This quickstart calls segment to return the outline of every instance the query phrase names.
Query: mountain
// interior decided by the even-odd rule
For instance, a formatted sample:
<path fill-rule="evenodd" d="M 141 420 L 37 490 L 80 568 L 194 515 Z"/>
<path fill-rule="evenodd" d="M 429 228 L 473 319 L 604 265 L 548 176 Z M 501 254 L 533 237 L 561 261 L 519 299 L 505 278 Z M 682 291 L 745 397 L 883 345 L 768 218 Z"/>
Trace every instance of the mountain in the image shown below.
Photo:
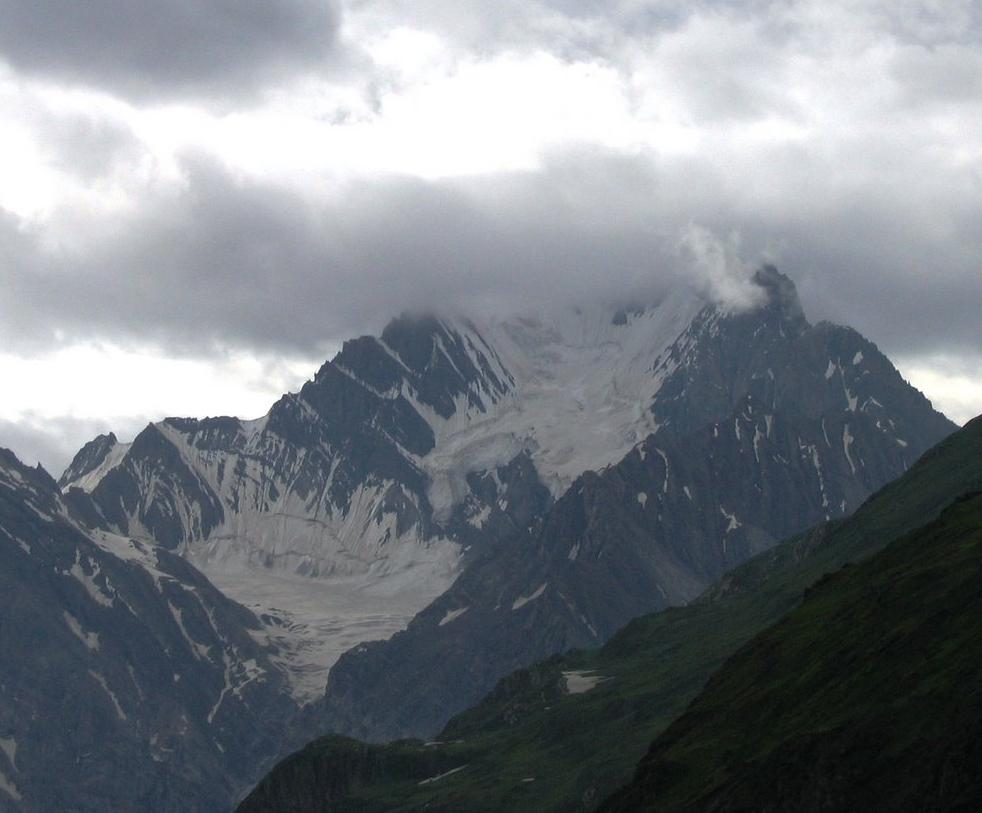
<path fill-rule="evenodd" d="M 932 524 L 899 539 L 871 560 L 828 576 L 810 591 L 801 607 L 739 650 L 711 680 L 687 711 L 654 742 L 630 785 L 602 808 L 606 811 L 665 810 L 763 810 L 966 811 L 982 809 L 982 695 L 978 680 L 982 651 L 982 492 L 969 492 Z"/>
<path fill-rule="evenodd" d="M 121 457 L 129 447 L 125 444 L 120 444 L 115 434 L 111 432 L 96 437 L 81 448 L 67 468 L 58 479 L 58 486 L 62 489 L 72 485 L 85 489 L 98 482 L 107 471 L 118 463 Z"/>
<path fill-rule="evenodd" d="M 327 668 L 343 650 L 367 638 L 387 637 L 448 588 L 471 559 L 509 533 L 526 529 L 582 470 L 615 462 L 652 429 L 652 416 L 643 407 L 659 383 L 650 370 L 652 358 L 682 330 L 696 305 L 694 297 L 680 295 L 633 315 L 630 325 L 615 323 L 615 309 L 565 310 L 548 318 L 489 321 L 479 329 L 472 321 L 403 317 L 392 322 L 379 337 L 353 339 L 297 393 L 282 397 L 263 418 L 250 422 L 232 418 L 170 419 L 148 426 L 130 445 L 100 437 L 82 449 L 63 477 L 62 486 L 76 516 L 94 527 L 154 541 L 194 561 L 222 590 L 278 622 L 284 644 L 303 650 L 295 683 L 301 700 L 323 692 Z"/>
<path fill-rule="evenodd" d="M 510 671 L 569 648 L 598 646 L 632 618 L 668 606 L 688 603 L 728 570 L 786 537 L 828 519 L 847 515 L 877 488 L 904 472 L 918 456 L 955 427 L 908 385 L 875 346 L 851 329 L 807 322 L 791 281 L 770 267 L 756 274 L 763 304 L 737 312 L 713 304 L 700 308 L 673 341 L 645 362 L 651 400 L 640 401 L 651 431 L 618 462 L 581 474 L 537 520 L 476 550 L 455 583 L 390 640 L 363 644 L 345 653 L 331 671 L 325 699 L 312 710 L 321 729 L 375 741 L 433 735 L 456 713 L 476 702 Z M 646 313 L 631 311 L 611 324 L 625 331 Z M 498 488 L 498 505 L 509 505 L 515 491 Z M 602 408 L 590 415 L 604 433 Z M 589 446 L 590 429 L 575 427 Z"/>
<path fill-rule="evenodd" d="M 81 527 L 72 517 L 55 481 L 42 469 L 23 466 L 10 451 L 0 449 L 0 809 L 20 811 L 211 811 L 228 809 L 265 763 L 282 751 L 282 721 L 296 711 L 275 648 L 265 643 L 261 623 L 253 614 L 224 596 L 185 559 L 148 542 Z"/>
<path fill-rule="evenodd" d="M 982 489 L 982 421 L 980 417 L 927 452 L 908 472 L 875 494 L 849 518 L 828 522 L 784 542 L 730 572 L 693 603 L 635 619 L 598 650 L 578 651 L 555 657 L 507 676 L 477 705 L 453 719 L 431 744 L 411 741 L 374 746 L 335 736 L 318 739 L 276 766 L 241 805 L 241 813 L 377 810 L 490 811 L 570 811 L 595 809 L 604 797 L 628 782 L 650 743 L 683 713 L 709 679 L 742 646 L 836 579 L 832 574 L 866 573 L 856 563 L 869 560 L 893 541 L 933 521 L 963 493 Z M 826 639 L 835 646 L 852 624 L 851 606 L 845 620 L 812 623 L 805 643 L 820 649 Z M 815 675 L 798 663 L 785 670 L 749 675 L 739 688 L 754 695 L 756 685 L 771 685 L 789 675 Z M 753 736 L 766 709 L 755 706 L 734 719 L 735 736 Z M 928 596 L 905 582 L 893 593 L 908 596 L 908 609 Z M 843 681 L 842 677 L 809 687 L 818 699 Z M 699 733 L 711 748 L 715 722 L 702 717 Z M 977 567 L 951 570 L 950 575 L 977 581 Z M 934 531 L 922 531 L 907 545 L 912 550 Z M 924 660 L 910 657 L 910 648 L 897 650 L 911 666 Z M 714 715 L 734 696 L 727 695 L 714 704 Z M 965 690 L 947 685 L 951 697 L 965 696 Z M 847 659 L 841 668 L 848 674 L 860 674 Z M 973 619 L 965 624 L 965 633 L 977 635 Z M 949 620 L 943 610 L 923 617 Z M 750 802 L 732 809 L 765 809 Z M 966 677 L 961 686 L 974 686 L 973 677 Z M 965 564 L 955 556 L 946 565 Z M 740 760 L 743 749 L 728 751 Z M 933 550 L 920 560 L 929 563 Z M 781 704 L 784 713 L 796 706 Z M 894 678 L 892 685 L 908 685 Z"/>
<path fill-rule="evenodd" d="M 660 384 L 651 369 L 653 357 L 677 336 L 701 305 L 698 297 L 681 292 L 656 305 L 632 310 L 630 319 L 617 308 L 564 309 L 534 317 L 482 321 L 408 316 L 393 320 L 380 336 L 352 339 L 298 393 L 285 396 L 260 420 L 244 421 L 235 418 L 169 419 L 149 426 L 128 444 L 109 434 L 83 447 L 59 481 L 75 516 L 92 527 L 156 542 L 191 559 L 219 588 L 274 624 L 270 631 L 291 653 L 291 678 L 296 698 L 305 702 L 322 695 L 328 669 L 342 652 L 365 640 L 389 637 L 445 590 L 481 551 L 529 526 L 582 471 L 616 462 L 653 429 L 653 417 L 644 407 Z"/>
<path fill-rule="evenodd" d="M 679 290 L 658 303 L 559 308 L 533 316 L 483 319 L 400 317 L 377 336 L 351 340 L 296 393 L 284 396 L 260 420 L 171 418 L 148 426 L 128 445 L 108 435 L 83 448 L 61 480 L 64 500 L 74 520 L 90 528 L 158 545 L 192 562 L 223 593 L 253 610 L 281 654 L 295 702 L 309 705 L 294 732 L 333 731 L 375 740 L 434 733 L 512 670 L 571 647 L 597 646 L 635 616 L 692 600 L 723 573 L 792 533 L 850 512 L 954 427 L 902 378 L 873 344 L 849 328 L 807 322 L 792 281 L 769 266 L 756 273 L 759 304 L 739 310 Z"/>

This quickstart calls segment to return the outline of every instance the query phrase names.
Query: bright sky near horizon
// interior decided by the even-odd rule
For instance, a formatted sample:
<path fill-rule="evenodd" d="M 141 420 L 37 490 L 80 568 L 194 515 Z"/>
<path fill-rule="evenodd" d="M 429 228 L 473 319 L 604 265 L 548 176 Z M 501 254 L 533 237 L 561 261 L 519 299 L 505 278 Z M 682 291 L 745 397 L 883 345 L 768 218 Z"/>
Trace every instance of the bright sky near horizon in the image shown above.
<path fill-rule="evenodd" d="M 976 0 L 825 0 L 668 2 L 664 0 L 456 0 L 282 0 L 133 1 L 124 16 L 112 0 L 73 4 L 6 0 L 0 30 L 0 292 L 0 444 L 56 470 L 94 433 L 115 429 L 122 438 L 164 414 L 262 414 L 281 392 L 298 388 L 345 337 L 373 331 L 404 308 L 509 310 L 543 301 L 656 293 L 685 280 L 705 289 L 767 257 L 797 281 L 808 316 L 851 324 L 878 344 L 908 378 L 958 423 L 982 411 L 982 11 Z M 734 261 L 721 272 L 679 250 L 694 223 Z"/>

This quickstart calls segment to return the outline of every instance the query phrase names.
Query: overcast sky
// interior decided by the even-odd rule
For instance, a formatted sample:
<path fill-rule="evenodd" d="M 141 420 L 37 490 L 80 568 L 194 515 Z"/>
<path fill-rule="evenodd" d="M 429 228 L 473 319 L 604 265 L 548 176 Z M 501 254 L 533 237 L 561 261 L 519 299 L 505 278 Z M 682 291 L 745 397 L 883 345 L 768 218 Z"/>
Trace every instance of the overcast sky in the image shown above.
<path fill-rule="evenodd" d="M 978 0 L 757 0 L 679 3 L 675 0 L 348 0 L 153 0 L 0 0 L 0 443 L 58 472 L 81 442 L 110 427 L 126 440 L 147 421 L 168 414 L 262 414 L 280 392 L 298 387 L 345 337 L 376 330 L 402 309 L 509 309 L 547 299 L 622 298 L 688 281 L 703 287 L 720 281 L 679 247 L 694 239 L 747 268 L 767 257 L 797 281 L 808 316 L 851 324 L 877 343 L 950 417 L 961 422 L 982 411 L 982 7 Z"/>

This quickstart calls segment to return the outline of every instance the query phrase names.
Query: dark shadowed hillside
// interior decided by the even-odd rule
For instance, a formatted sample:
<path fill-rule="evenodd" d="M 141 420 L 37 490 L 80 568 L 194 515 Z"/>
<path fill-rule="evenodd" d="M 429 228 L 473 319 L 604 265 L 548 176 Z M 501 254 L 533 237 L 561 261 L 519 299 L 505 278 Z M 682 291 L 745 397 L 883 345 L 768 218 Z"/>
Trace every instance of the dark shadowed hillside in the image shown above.
<path fill-rule="evenodd" d="M 947 509 L 938 520 L 899 539 L 872 559 L 825 577 L 809 591 L 802 606 L 741 649 L 712 679 L 686 713 L 655 741 L 630 785 L 602 808 L 606 811 L 937 811 L 982 809 L 982 560 L 982 492 L 971 492 Z"/>
<path fill-rule="evenodd" d="M 319 739 L 278 766 L 243 804 L 241 811 L 402 810 L 487 811 L 504 810 L 593 810 L 604 796 L 628 780 L 652 739 L 684 711 L 713 672 L 736 650 L 797 605 L 810 585 L 851 562 L 858 562 L 883 549 L 891 541 L 933 519 L 961 493 L 982 488 L 982 419 L 977 419 L 926 453 L 906 474 L 880 491 L 847 520 L 822 525 L 757 557 L 732 572 L 695 603 L 636 619 L 601 649 L 557 657 L 505 678 L 483 702 L 452 720 L 434 744 L 370 746 L 339 738 Z M 387 767 L 397 757 L 400 771 Z"/>

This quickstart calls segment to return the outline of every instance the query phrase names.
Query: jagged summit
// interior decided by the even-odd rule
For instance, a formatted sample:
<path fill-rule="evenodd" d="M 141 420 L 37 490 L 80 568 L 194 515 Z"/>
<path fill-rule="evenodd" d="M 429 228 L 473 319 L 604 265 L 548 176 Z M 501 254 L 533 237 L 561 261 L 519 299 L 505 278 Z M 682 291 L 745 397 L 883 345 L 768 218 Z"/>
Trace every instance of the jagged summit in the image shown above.
<path fill-rule="evenodd" d="M 494 356 L 498 349 L 494 335 L 502 330 L 511 334 L 526 332 L 525 341 L 580 346 L 618 339 L 618 331 L 609 331 L 610 327 L 631 329 L 641 319 L 655 312 L 683 312 L 688 320 L 703 308 L 724 315 L 775 313 L 784 323 L 798 323 L 802 328 L 808 324 L 794 281 L 771 264 L 763 264 L 748 281 L 763 293 L 751 308 L 730 310 L 725 303 L 715 302 L 704 293 L 682 286 L 661 297 L 649 301 L 616 299 L 575 304 L 542 305 L 532 310 L 503 315 L 468 316 L 434 311 L 403 313 L 389 321 L 379 337 L 363 337 L 347 342 L 339 357 L 350 357 L 362 343 L 377 343 L 383 345 L 399 364 L 418 374 L 432 367 L 446 350 L 460 343 L 463 336 L 476 341 L 483 351 Z M 472 365 L 465 358 L 458 374 Z M 537 328 L 540 336 L 533 336 Z"/>
<path fill-rule="evenodd" d="M 807 323 L 804 310 L 801 304 L 795 284 L 791 278 L 780 272 L 774 265 L 766 264 L 755 272 L 752 278 L 754 283 L 765 291 L 766 297 L 764 307 L 779 313 L 785 321 Z"/>
<path fill-rule="evenodd" d="M 86 476 L 98 472 L 99 467 L 104 464 L 112 449 L 118 445 L 117 437 L 112 431 L 107 434 L 100 434 L 82 447 L 62 474 L 58 480 L 58 484 L 63 487 L 70 483 L 80 484 Z"/>
<path fill-rule="evenodd" d="M 599 302 L 510 317 L 398 318 L 379 335 L 352 339 L 297 392 L 281 397 L 263 418 L 171 418 L 150 424 L 129 444 L 108 433 L 86 444 L 50 496 L 67 510 L 66 521 L 112 543 L 131 560 L 103 567 L 97 550 L 91 556 L 115 586 L 125 567 L 149 568 L 143 584 L 156 592 L 158 563 L 193 564 L 225 595 L 246 605 L 263 624 L 247 633 L 274 643 L 273 662 L 294 702 L 324 701 L 304 719 L 373 738 L 430 734 L 452 713 L 480 696 L 503 673 L 557 651 L 601 642 L 633 616 L 689 600 L 722 573 L 792 532 L 848 513 L 954 427 L 905 383 L 883 354 L 853 330 L 805 323 L 792 283 L 774 270 L 763 269 L 757 279 L 769 301 L 761 308 L 731 311 L 683 288 L 645 307 Z M 177 586 L 159 615 L 185 643 L 210 698 L 197 704 L 207 725 L 251 675 L 246 649 L 237 681 L 231 683 L 218 641 L 210 645 L 212 623 L 192 594 Z M 45 617 L 81 648 L 98 639 L 108 653 L 109 631 L 61 600 Z M 94 613 L 108 612 L 109 584 L 69 553 L 59 567 L 85 591 L 95 579 L 100 591 L 88 594 Z M 122 662 L 99 672 L 126 715 L 140 697 Z M 118 716 L 111 696 L 95 677 L 88 681 L 111 719 Z M 144 757 L 152 763 L 159 754 L 152 740 Z M 60 614 L 70 609 L 79 631 Z M 10 553 L 27 555 L 15 539 Z"/>
<path fill-rule="evenodd" d="M 327 669 L 342 652 L 360 641 L 389 636 L 451 587 L 462 573 L 513 534 L 530 542 L 542 517 L 585 473 L 612 470 L 633 453 L 645 460 L 646 475 L 666 480 L 627 492 L 627 504 L 651 511 L 644 551 L 660 550 L 640 598 L 593 614 L 583 593 L 559 640 L 595 641 L 652 603 L 690 599 L 709 579 L 792 529 L 847 513 L 952 427 L 906 385 L 876 347 L 852 331 L 809 327 L 790 279 L 769 267 L 755 277 L 769 298 L 763 308 L 731 312 L 684 288 L 647 307 L 601 302 L 500 318 L 399 317 L 379 335 L 351 339 L 299 392 L 282 397 L 263 419 L 168 419 L 147 427 L 128 445 L 107 434 L 86 445 L 61 481 L 66 499 L 87 523 L 154 542 L 188 557 L 225 591 L 297 632 L 306 662 L 295 674 L 297 695 L 307 699 L 322 689 Z M 708 502 L 720 473 L 710 469 L 681 484 L 681 464 L 657 464 L 672 443 L 680 455 L 734 456 L 746 470 L 738 480 L 718 480 L 728 495 L 724 514 Z M 510 602 L 536 595 L 549 576 L 522 586 Z M 702 511 L 703 519 L 676 526 L 668 513 Z M 683 549 L 660 549 L 657 534 L 670 534 Z M 572 562 L 589 550 L 585 540 L 581 551 L 563 550 L 559 559 Z M 318 615 L 322 597 L 329 590 L 332 609 Z M 606 571 L 597 577 L 602 588 L 614 577 Z"/>

